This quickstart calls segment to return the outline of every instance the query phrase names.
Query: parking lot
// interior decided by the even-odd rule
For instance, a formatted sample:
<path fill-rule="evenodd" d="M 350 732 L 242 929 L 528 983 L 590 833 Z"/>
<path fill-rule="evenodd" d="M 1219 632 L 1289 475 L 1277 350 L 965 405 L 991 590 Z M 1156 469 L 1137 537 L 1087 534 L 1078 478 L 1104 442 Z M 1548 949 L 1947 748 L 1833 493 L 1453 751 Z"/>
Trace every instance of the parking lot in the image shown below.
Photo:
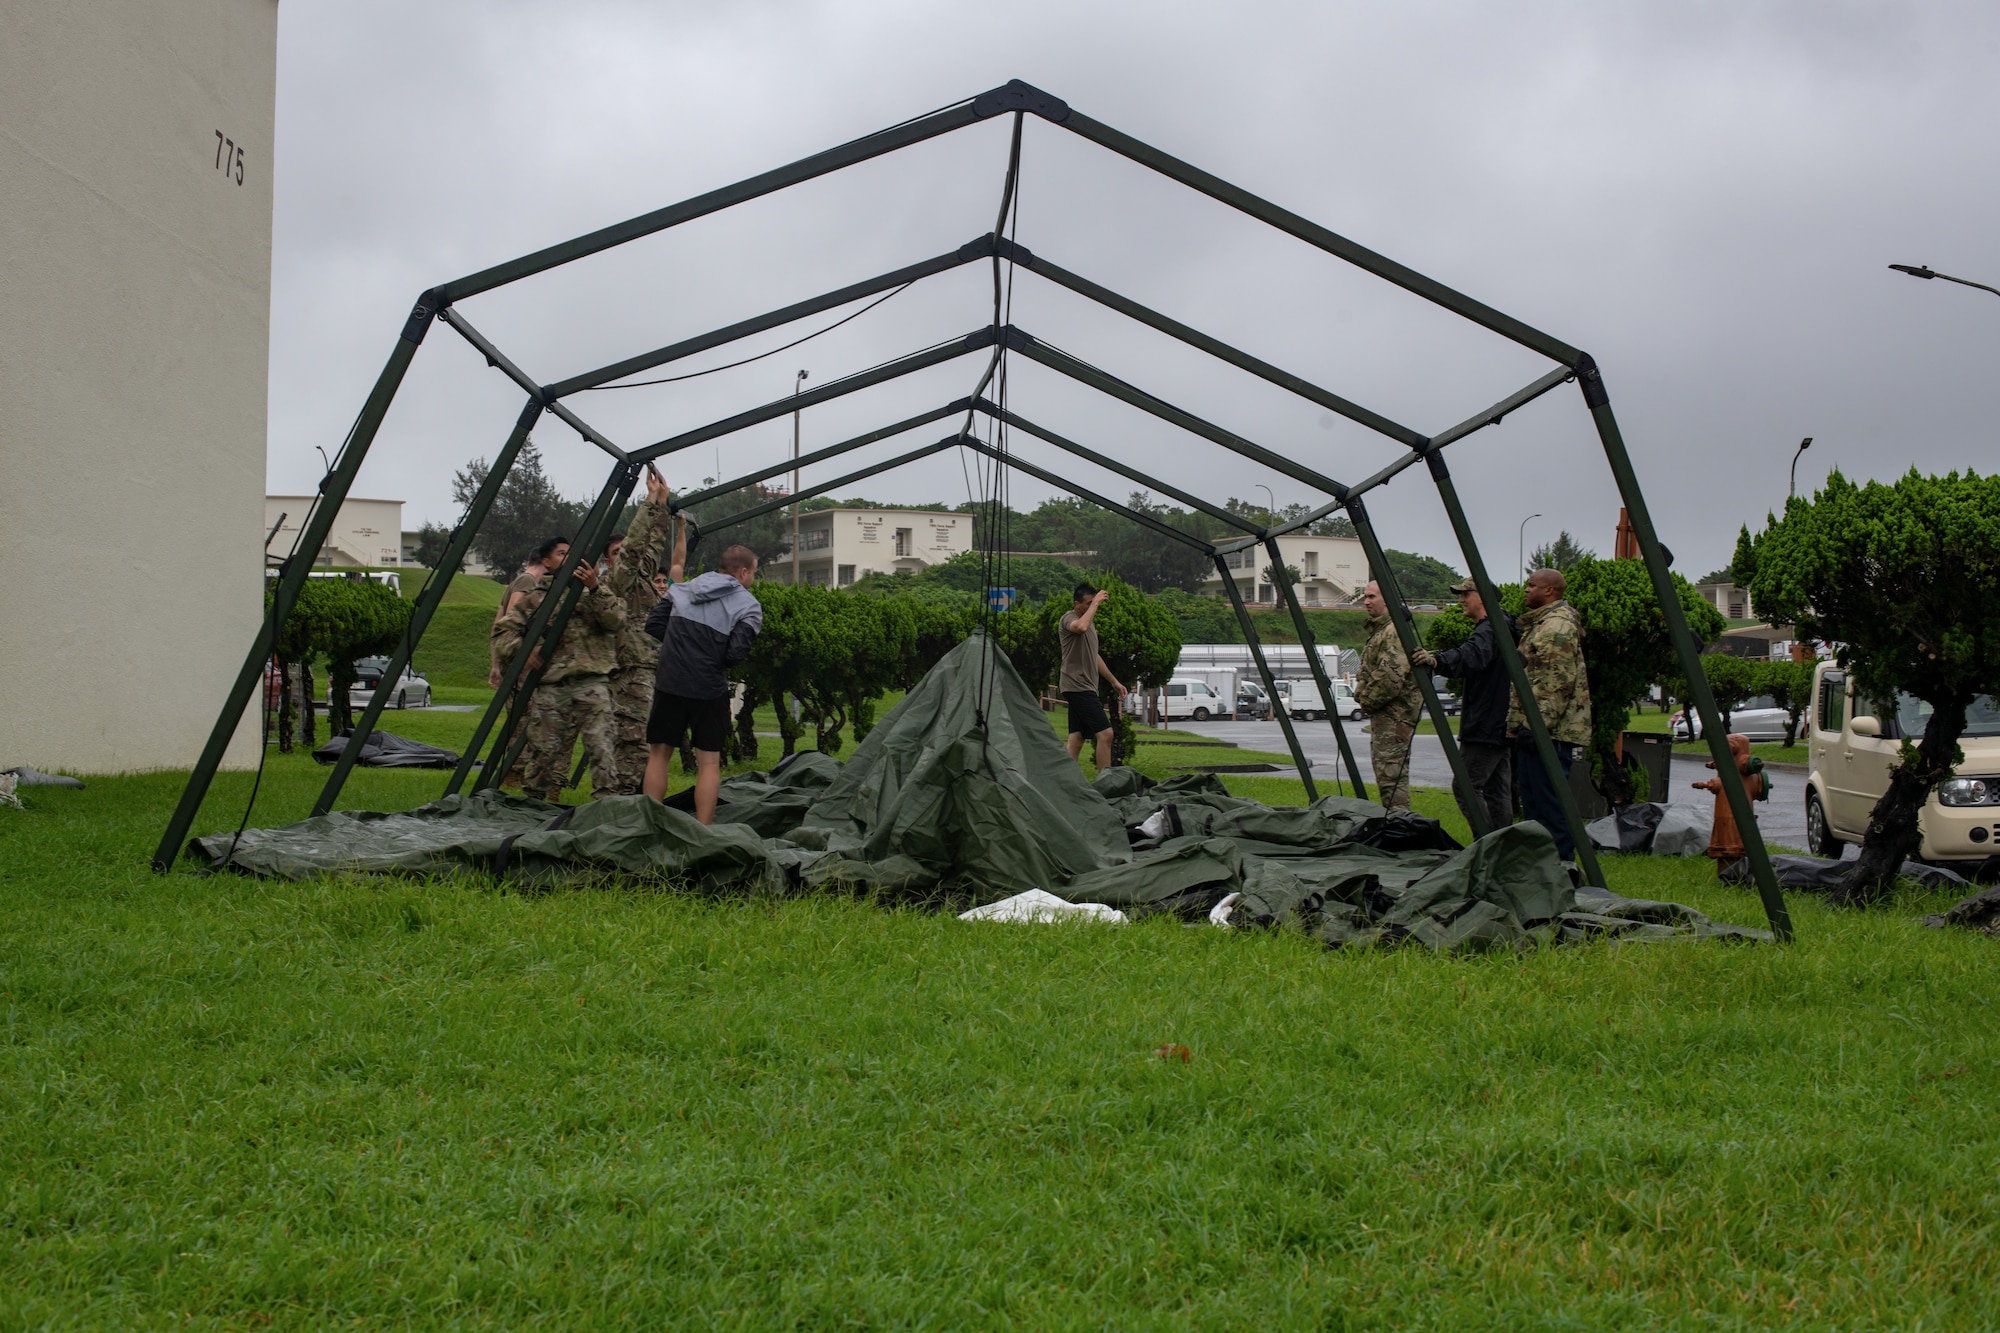
<path fill-rule="evenodd" d="M 1806 843 L 1803 774 L 1774 772 L 1772 799 L 1757 806 L 1758 821 L 1769 844 L 1789 850 L 1802 850 Z M 1172 730 L 1234 742 L 1245 749 L 1283 754 L 1288 752 L 1282 729 L 1276 721 L 1173 722 Z M 1312 766 L 1316 781 L 1344 781 L 1345 773 L 1330 723 L 1294 721 L 1301 747 Z M 1451 773 L 1437 736 L 1419 733 L 1412 747 L 1411 778 L 1417 786 L 1450 787 Z M 1693 801 L 1712 808 L 1713 796 L 1693 789 L 1692 784 L 1710 776 L 1700 756 L 1675 754 L 1668 799 L 1674 802 Z M 1363 723 L 1345 723 L 1347 735 L 1365 779 L 1373 783 L 1369 762 L 1369 738 Z"/>

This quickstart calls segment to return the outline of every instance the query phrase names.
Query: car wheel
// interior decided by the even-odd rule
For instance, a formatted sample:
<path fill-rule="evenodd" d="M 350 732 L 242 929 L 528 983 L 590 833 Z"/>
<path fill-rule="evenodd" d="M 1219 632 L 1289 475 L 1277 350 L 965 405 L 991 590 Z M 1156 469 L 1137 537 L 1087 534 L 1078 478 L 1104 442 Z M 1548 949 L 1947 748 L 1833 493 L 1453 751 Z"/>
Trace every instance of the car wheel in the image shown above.
<path fill-rule="evenodd" d="M 1809 789 L 1806 800 L 1806 821 L 1808 850 L 1814 856 L 1832 859 L 1840 859 L 1845 844 L 1833 834 L 1817 792 Z"/>
<path fill-rule="evenodd" d="M 403 710 L 407 708 L 406 692 L 399 691 L 395 701 L 395 708 L 399 710 Z"/>
<path fill-rule="evenodd" d="M 1349 719 L 1355 721 L 1360 721 L 1363 716 L 1362 711 L 1357 708 L 1349 713 Z"/>
<path fill-rule="evenodd" d="M 1193 720 L 1204 722 L 1208 720 L 1210 716 L 1208 708 L 1199 706 L 1194 709 L 1192 716 Z"/>

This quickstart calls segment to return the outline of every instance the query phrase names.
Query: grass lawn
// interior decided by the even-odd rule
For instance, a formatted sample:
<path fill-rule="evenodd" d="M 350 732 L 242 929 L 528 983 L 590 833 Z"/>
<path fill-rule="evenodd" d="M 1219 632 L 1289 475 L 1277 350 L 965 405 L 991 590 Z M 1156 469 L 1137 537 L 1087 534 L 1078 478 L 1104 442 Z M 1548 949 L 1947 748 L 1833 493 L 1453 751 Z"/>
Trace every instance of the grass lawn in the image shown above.
<path fill-rule="evenodd" d="M 981 925 L 842 899 L 724 900 L 600 889 L 527 896 L 481 883 L 340 878 L 302 884 L 149 872 L 144 867 L 182 778 L 158 773 L 25 791 L 27 811 L 0 810 L 0 1219 L 0 1325 L 11 1327 L 922 1325 L 941 1327 L 1972 1328 L 2000 1325 L 1995 944 L 1918 924 L 1944 900 L 1909 894 L 1882 911 L 1837 915 L 1801 898 L 1795 946 L 1599 946 L 1514 957 L 1326 953 L 1300 938 L 1146 922 L 1124 927 Z M 1756 924 L 1754 898 L 1716 884 L 1707 864 L 1609 857 L 1612 887 Z M 256 823 L 299 818 L 324 773 L 296 754 L 266 767 Z M 357 770 L 350 804 L 401 809 L 436 794 L 441 774 Z M 235 825 L 252 777 L 222 776 L 196 831 Z M 472 715 L 411 711 L 391 727 L 444 744 Z M 1232 789 L 1297 800 L 1296 779 L 1231 778 Z"/>
<path fill-rule="evenodd" d="M 1768 763 L 1776 762 L 1803 765 L 1808 764 L 1809 754 L 1802 729 L 1797 743 L 1789 747 L 1777 742 L 1761 742 L 1751 744 L 1751 755 L 1764 759 Z M 1627 730 L 1665 733 L 1669 730 L 1670 715 L 1656 712 L 1648 712 L 1634 717 L 1627 724 Z M 1674 745 L 1675 753 L 1696 754 L 1707 760 L 1710 754 L 1707 744 L 1701 740 Z"/>

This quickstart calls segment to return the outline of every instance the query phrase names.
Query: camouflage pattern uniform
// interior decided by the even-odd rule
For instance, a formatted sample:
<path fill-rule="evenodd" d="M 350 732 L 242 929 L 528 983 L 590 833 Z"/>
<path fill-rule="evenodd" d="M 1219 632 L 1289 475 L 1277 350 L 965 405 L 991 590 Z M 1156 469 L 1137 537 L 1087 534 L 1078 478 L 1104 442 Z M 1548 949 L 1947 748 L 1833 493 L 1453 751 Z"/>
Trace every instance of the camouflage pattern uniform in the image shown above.
<path fill-rule="evenodd" d="M 1592 715 L 1582 644 L 1583 628 L 1579 615 L 1565 599 L 1525 612 L 1519 618 L 1519 648 L 1528 678 L 1553 743 L 1586 746 L 1591 739 Z M 1507 722 L 1508 735 L 1521 740 L 1530 735 L 1518 692 L 1513 695 Z"/>
<path fill-rule="evenodd" d="M 1355 701 L 1369 719 L 1371 760 L 1377 788 L 1376 800 L 1390 811 L 1411 809 L 1408 769 L 1412 741 L 1421 710 L 1421 695 L 1412 669 L 1391 618 L 1385 615 L 1368 619 L 1368 637 L 1364 646 L 1354 693 Z"/>
<path fill-rule="evenodd" d="M 616 793 L 614 734 L 608 678 L 617 661 L 616 636 L 625 621 L 625 605 L 602 586 L 584 591 L 528 705 L 522 766 L 525 792 L 540 799 L 557 800 L 569 777 L 569 759 L 578 736 L 582 736 L 593 779 L 593 800 Z M 552 579 L 546 577 L 494 626 L 493 637 L 500 661 L 508 664 L 519 649 L 528 623 L 545 598 Z"/>
<path fill-rule="evenodd" d="M 652 704 L 654 677 L 661 644 L 643 629 L 646 619 L 659 597 L 652 583 L 671 522 L 665 506 L 642 502 L 604 585 L 625 607 L 625 620 L 616 637 L 616 663 L 608 682 L 614 722 L 615 789 L 620 795 L 640 793 L 649 754 L 645 734 Z"/>

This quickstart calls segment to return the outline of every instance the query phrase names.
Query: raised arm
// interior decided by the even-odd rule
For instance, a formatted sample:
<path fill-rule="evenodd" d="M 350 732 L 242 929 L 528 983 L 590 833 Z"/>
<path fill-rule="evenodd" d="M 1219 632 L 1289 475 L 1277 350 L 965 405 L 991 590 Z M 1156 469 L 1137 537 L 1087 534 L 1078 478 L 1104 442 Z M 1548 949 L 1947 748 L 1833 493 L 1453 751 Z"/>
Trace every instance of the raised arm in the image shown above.
<path fill-rule="evenodd" d="M 684 573 L 687 554 L 688 538 L 687 534 L 688 522 L 686 514 L 676 512 L 674 516 L 675 534 L 673 549 L 668 573 L 670 581 L 677 583 L 684 581 Z"/>
<path fill-rule="evenodd" d="M 666 534 L 664 524 L 672 494 L 657 472 L 649 468 L 646 478 L 647 498 L 640 506 L 630 527 L 610 574 L 611 590 L 620 597 L 629 597 L 636 591 L 649 585 L 657 569 Z"/>
<path fill-rule="evenodd" d="M 1109 595 L 1107 590 L 1100 590 L 1091 599 L 1083 612 L 1076 617 L 1068 626 L 1069 632 L 1080 634 L 1087 632 L 1092 628 L 1097 611 Z"/>

